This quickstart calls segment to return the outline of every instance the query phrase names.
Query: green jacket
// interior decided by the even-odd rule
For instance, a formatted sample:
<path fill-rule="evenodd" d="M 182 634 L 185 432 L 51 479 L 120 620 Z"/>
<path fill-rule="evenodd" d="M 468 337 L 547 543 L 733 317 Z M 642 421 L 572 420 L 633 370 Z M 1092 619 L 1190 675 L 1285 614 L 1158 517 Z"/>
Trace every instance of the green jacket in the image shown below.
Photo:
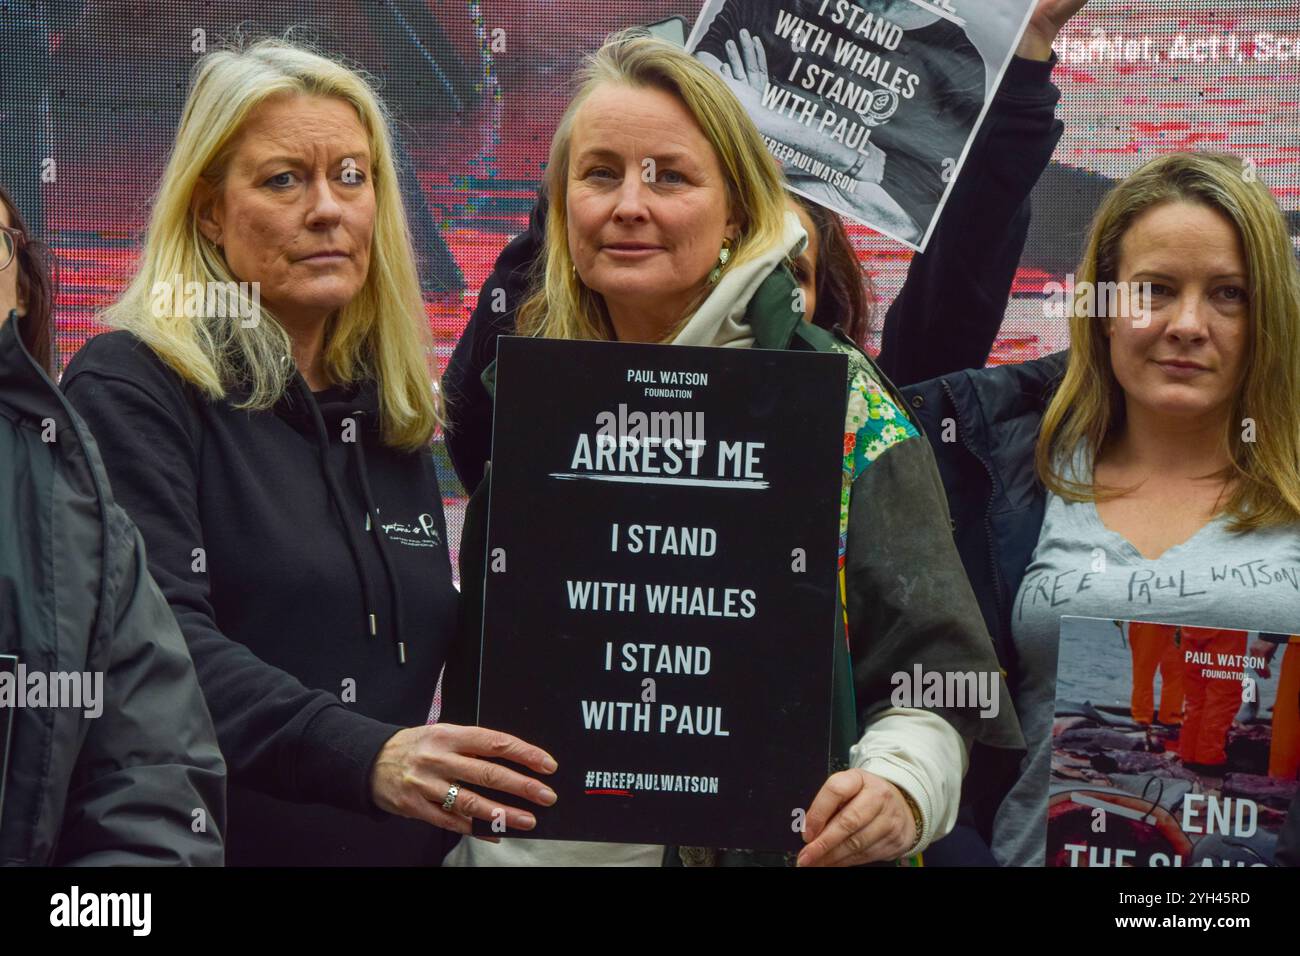
<path fill-rule="evenodd" d="M 790 307 L 796 285 L 787 268 L 781 266 L 758 289 L 745 312 L 759 348 L 843 353 L 849 356 L 840 557 L 841 583 L 835 642 L 832 748 L 828 774 L 850 767 L 849 752 L 869 719 L 891 706 L 895 673 L 912 674 L 916 663 L 926 672 L 1000 672 L 992 643 L 954 544 L 947 501 L 930 446 L 893 386 L 867 356 L 845 337 L 807 323 Z M 443 682 L 444 720 L 474 724 L 481 630 L 489 471 L 467 506 L 460 553 L 462 598 L 459 634 L 448 659 Z M 969 748 L 992 748 L 1001 767 L 1017 767 L 1025 745 L 1004 680 L 1000 680 L 998 716 L 981 719 L 978 708 L 931 707 L 957 730 Z M 715 858 L 721 866 L 790 863 L 783 854 L 722 851 Z M 484 372 L 484 384 L 493 392 L 495 365 Z M 678 854 L 669 848 L 667 863 L 675 863 Z"/>

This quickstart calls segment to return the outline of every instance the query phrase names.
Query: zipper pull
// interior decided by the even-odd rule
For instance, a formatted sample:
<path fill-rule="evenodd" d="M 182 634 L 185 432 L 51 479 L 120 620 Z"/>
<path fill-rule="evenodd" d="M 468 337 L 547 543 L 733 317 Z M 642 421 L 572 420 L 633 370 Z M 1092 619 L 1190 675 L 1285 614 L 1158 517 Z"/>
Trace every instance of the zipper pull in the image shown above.
<path fill-rule="evenodd" d="M 405 642 L 398 642 L 399 659 L 399 663 L 403 665 L 407 664 L 406 653 L 406 646 Z"/>
<path fill-rule="evenodd" d="M 373 612 L 368 615 L 369 619 L 370 633 L 372 637 L 377 635 L 376 616 Z"/>

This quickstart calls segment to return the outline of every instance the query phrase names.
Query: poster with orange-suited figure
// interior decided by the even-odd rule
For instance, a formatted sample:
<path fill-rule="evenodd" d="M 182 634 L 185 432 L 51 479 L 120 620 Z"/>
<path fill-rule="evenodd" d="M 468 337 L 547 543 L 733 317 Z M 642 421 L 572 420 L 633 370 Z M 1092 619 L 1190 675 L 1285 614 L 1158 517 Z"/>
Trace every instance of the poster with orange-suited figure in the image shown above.
<path fill-rule="evenodd" d="M 1115 866 L 1269 866 L 1296 851 L 1284 845 L 1296 829 L 1284 827 L 1300 783 L 1300 635 L 1192 626 L 1173 623 L 1066 617 L 1062 618 L 1047 816 L 1047 865 L 1070 867 Z"/>

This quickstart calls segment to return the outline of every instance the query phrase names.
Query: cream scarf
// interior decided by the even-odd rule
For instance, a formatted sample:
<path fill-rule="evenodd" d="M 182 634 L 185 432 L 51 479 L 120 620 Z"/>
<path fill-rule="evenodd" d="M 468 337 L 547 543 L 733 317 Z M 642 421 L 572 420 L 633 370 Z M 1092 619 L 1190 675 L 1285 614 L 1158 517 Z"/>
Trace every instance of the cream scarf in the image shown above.
<path fill-rule="evenodd" d="M 807 235 L 794 212 L 786 211 L 782 242 L 772 247 L 759 257 L 724 273 L 705 301 L 688 320 L 671 344 L 678 345 L 747 348 L 754 345 L 754 335 L 744 318 L 749 302 L 764 280 L 786 259 L 801 254 L 807 242 Z"/>

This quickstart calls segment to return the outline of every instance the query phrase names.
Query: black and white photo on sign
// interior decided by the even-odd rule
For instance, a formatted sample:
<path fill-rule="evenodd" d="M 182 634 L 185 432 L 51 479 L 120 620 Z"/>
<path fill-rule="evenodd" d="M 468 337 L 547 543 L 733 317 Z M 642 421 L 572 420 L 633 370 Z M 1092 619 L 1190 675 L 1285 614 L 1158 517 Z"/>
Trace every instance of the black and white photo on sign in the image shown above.
<path fill-rule="evenodd" d="M 723 78 L 748 110 L 773 156 L 781 163 L 792 190 L 918 250 L 923 251 L 1036 2 L 1030 0 L 707 0 L 688 40 L 688 50 Z"/>

